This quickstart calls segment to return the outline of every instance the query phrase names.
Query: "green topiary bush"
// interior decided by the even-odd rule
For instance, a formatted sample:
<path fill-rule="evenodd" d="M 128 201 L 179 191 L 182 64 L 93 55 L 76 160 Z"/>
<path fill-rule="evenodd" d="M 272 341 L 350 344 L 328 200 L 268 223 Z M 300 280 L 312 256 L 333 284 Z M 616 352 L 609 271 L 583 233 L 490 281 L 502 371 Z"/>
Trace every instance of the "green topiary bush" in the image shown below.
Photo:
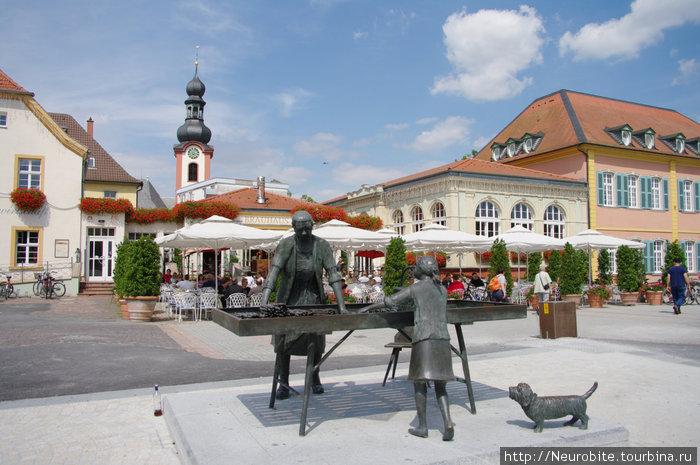
<path fill-rule="evenodd" d="M 602 285 L 608 285 L 612 284 L 613 279 L 612 270 L 612 265 L 611 261 L 610 254 L 607 249 L 601 249 L 598 254 L 598 277 L 597 282 Z"/>
<path fill-rule="evenodd" d="M 683 266 L 687 267 L 686 256 L 679 244 L 678 240 L 674 240 L 671 244 L 667 242 L 666 249 L 664 267 L 662 271 L 662 282 L 665 283 L 668 275 L 668 271 L 673 265 L 674 259 L 678 259 Z"/>
<path fill-rule="evenodd" d="M 625 292 L 637 292 L 645 281 L 644 261 L 641 249 L 632 249 L 627 246 L 621 246 L 617 249 L 616 256 L 617 268 L 618 272 L 617 277 L 617 285 L 620 291 Z"/>
<path fill-rule="evenodd" d="M 558 282 L 561 275 L 562 259 L 562 252 L 558 250 L 553 250 L 549 252 L 549 257 L 547 267 L 547 271 L 551 278 L 554 282 Z"/>
<path fill-rule="evenodd" d="M 124 241 L 117 247 L 113 278 L 115 283 L 115 291 L 120 298 L 127 296 L 133 297 L 138 296 L 158 296 L 160 292 L 161 277 L 160 272 L 160 255 L 158 247 L 150 236 L 142 236 L 138 241 Z"/>
<path fill-rule="evenodd" d="M 504 273 L 507 283 L 507 295 L 510 296 L 512 295 L 513 282 L 509 258 L 505 242 L 497 239 L 492 245 L 490 252 L 490 266 L 488 272 L 488 280 L 497 275 L 500 268 L 504 268 Z"/>
<path fill-rule="evenodd" d="M 542 261 L 542 255 L 540 252 L 536 252 L 529 255 L 528 261 L 527 276 L 527 281 L 534 282 L 536 276 L 539 272 L 539 268 Z"/>
<path fill-rule="evenodd" d="M 566 295 L 581 294 L 582 286 L 584 284 L 586 275 L 581 271 L 581 257 L 569 242 L 567 242 L 563 253 L 561 257 L 561 273 L 559 282 L 561 294 Z"/>
<path fill-rule="evenodd" d="M 404 271 L 408 265 L 406 258 L 406 250 L 404 240 L 398 237 L 393 236 L 387 248 L 385 266 L 384 264 L 385 272 L 383 277 L 384 285 L 384 291 L 385 295 L 389 295 L 393 294 L 396 288 L 408 285 L 408 282 L 401 282 L 404 275 Z"/>

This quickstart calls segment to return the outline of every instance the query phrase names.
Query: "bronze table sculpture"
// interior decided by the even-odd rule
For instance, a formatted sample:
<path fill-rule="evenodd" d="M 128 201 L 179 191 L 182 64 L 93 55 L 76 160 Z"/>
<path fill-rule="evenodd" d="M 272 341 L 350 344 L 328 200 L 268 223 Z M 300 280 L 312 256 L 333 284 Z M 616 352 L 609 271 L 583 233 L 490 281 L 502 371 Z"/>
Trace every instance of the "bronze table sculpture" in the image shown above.
<path fill-rule="evenodd" d="M 327 241 L 312 234 L 313 220 L 307 211 L 299 211 L 292 216 L 292 224 L 295 234 L 281 240 L 276 249 L 269 273 L 264 285 L 262 299 L 262 306 L 268 305 L 279 275 L 280 281 L 275 303 L 290 305 L 325 304 L 327 299 L 323 289 L 323 270 L 327 273 L 329 283 L 333 289 L 341 313 L 347 313 L 342 293 L 342 278 L 336 269 L 336 265 L 331 248 Z M 320 380 L 319 368 L 321 357 L 325 349 L 325 335 L 321 334 L 301 333 L 303 334 L 287 334 L 283 337 L 275 336 L 273 341 L 280 363 L 275 365 L 280 369 L 275 374 L 275 380 L 279 380 L 280 386 L 276 394 L 277 399 L 285 399 L 289 397 L 289 372 L 291 355 L 308 355 L 310 345 L 314 347 L 312 391 L 315 395 L 325 392 Z"/>

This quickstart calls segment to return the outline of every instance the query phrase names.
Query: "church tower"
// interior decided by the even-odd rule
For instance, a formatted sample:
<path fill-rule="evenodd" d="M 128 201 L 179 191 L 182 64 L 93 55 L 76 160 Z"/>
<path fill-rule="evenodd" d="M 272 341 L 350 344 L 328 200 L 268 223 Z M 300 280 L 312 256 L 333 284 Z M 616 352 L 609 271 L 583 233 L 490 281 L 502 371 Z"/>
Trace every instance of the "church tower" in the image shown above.
<path fill-rule="evenodd" d="M 207 144 L 211 138 L 211 131 L 204 123 L 203 114 L 206 103 L 202 98 L 205 92 L 205 86 L 198 76 L 198 61 L 195 61 L 195 73 L 193 79 L 187 84 L 186 89 L 188 97 L 185 101 L 186 109 L 186 118 L 184 124 L 177 129 L 178 144 L 174 145 L 174 155 L 176 159 L 176 171 L 175 190 L 193 184 L 204 181 L 210 178 L 210 168 L 214 147 Z"/>

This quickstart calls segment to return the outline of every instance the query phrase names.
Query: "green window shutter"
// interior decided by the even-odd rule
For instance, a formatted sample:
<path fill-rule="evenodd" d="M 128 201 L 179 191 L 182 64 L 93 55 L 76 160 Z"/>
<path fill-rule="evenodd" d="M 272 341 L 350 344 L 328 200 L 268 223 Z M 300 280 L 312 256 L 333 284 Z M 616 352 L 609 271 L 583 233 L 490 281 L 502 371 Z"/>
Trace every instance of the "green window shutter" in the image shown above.
<path fill-rule="evenodd" d="M 599 172 L 597 172 L 597 202 L 600 207 L 604 204 L 604 199 L 603 178 L 603 173 Z"/>
<path fill-rule="evenodd" d="M 629 176 L 627 175 L 623 175 L 622 178 L 623 206 L 625 207 L 629 207 Z"/>
<path fill-rule="evenodd" d="M 651 190 L 650 181 L 651 181 L 649 177 L 640 177 L 640 187 L 641 209 L 649 209 L 651 204 L 650 199 L 651 201 Z"/>
<path fill-rule="evenodd" d="M 648 274 L 653 273 L 653 241 L 648 241 L 644 240 L 646 241 L 642 241 L 645 245 L 643 252 L 643 256 L 645 268 L 645 272 Z"/>
<path fill-rule="evenodd" d="M 669 210 L 669 180 L 664 178 L 662 181 L 663 191 L 663 206 L 664 210 Z"/>
<path fill-rule="evenodd" d="M 624 205 L 623 184 L 623 174 L 615 174 L 616 200 L 616 206 L 620 207 L 627 206 Z"/>
<path fill-rule="evenodd" d="M 696 242 L 695 245 L 695 252 L 696 264 L 695 271 L 700 273 L 700 242 Z"/>
<path fill-rule="evenodd" d="M 694 181 L 694 195 L 695 203 L 694 207 L 695 212 L 700 212 L 700 182 L 696 181 L 695 183 Z M 696 270 L 700 272 L 700 269 Z"/>
<path fill-rule="evenodd" d="M 683 189 L 684 183 L 682 180 L 678 180 L 678 207 L 679 211 L 684 211 L 685 209 L 685 198 L 683 194 Z"/>

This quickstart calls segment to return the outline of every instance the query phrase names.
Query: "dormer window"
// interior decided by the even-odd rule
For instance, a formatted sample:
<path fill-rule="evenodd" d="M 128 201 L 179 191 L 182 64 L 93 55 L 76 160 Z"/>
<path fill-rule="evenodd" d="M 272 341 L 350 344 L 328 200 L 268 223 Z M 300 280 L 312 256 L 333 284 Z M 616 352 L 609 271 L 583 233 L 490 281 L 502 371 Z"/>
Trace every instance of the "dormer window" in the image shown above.
<path fill-rule="evenodd" d="M 491 159 L 493 160 L 491 161 L 498 161 L 503 156 L 504 148 L 501 144 L 494 143 L 491 147 L 492 155 Z"/>
<path fill-rule="evenodd" d="M 661 136 L 660 138 L 668 147 L 670 149 L 675 152 L 680 154 L 684 153 L 685 149 L 685 145 L 686 139 L 682 133 L 672 134 L 673 135 Z"/>
<path fill-rule="evenodd" d="M 685 142 L 686 148 L 687 148 L 692 151 L 695 155 L 700 155 L 700 137 L 696 137 L 691 139 L 687 139 Z"/>
<path fill-rule="evenodd" d="M 655 139 L 655 131 L 650 128 L 640 130 L 632 132 L 632 137 L 634 141 L 643 147 L 650 150 L 654 149 Z"/>
<path fill-rule="evenodd" d="M 511 158 L 519 154 L 522 144 L 521 140 L 515 139 L 510 137 L 506 142 L 506 147 L 507 157 Z"/>
<path fill-rule="evenodd" d="M 619 144 L 626 146 L 630 146 L 632 142 L 632 136 L 633 132 L 631 127 L 626 124 L 624 125 L 612 128 L 605 128 L 605 131 Z"/>
<path fill-rule="evenodd" d="M 654 144 L 654 134 L 645 134 L 644 137 L 644 144 L 647 149 L 649 149 L 653 148 Z"/>
<path fill-rule="evenodd" d="M 96 169 L 95 161 L 95 157 L 90 156 L 90 157 L 87 158 L 87 168 L 90 169 Z"/>
<path fill-rule="evenodd" d="M 511 142 L 510 144 L 509 142 L 507 149 L 508 157 L 513 157 L 516 153 L 516 146 L 515 142 Z"/>
<path fill-rule="evenodd" d="M 530 153 L 532 151 L 533 143 L 532 138 L 528 138 L 524 141 L 523 146 L 524 150 L 526 153 Z"/>
<path fill-rule="evenodd" d="M 675 139 L 675 148 L 676 152 L 680 153 L 684 153 L 683 152 L 685 148 L 685 140 L 679 137 Z"/>
<path fill-rule="evenodd" d="M 631 144 L 632 137 L 632 133 L 631 131 L 627 129 L 623 129 L 621 132 L 621 138 L 623 145 L 628 146 Z"/>

